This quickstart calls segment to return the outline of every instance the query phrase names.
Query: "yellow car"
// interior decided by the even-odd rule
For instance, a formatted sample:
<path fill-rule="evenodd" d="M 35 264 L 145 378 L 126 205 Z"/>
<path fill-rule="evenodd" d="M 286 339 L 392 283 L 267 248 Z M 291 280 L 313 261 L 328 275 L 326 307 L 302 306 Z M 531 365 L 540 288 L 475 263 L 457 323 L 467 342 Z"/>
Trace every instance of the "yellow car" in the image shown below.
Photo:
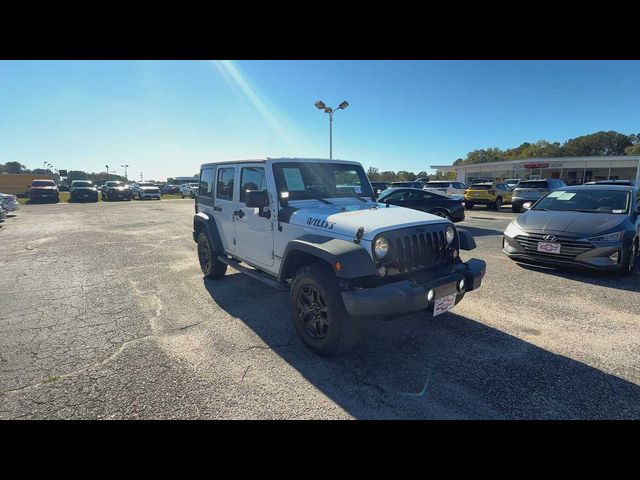
<path fill-rule="evenodd" d="M 495 210 L 499 210 L 503 204 L 511 203 L 512 191 L 508 184 L 501 182 L 487 182 L 485 183 L 479 183 L 472 185 L 466 190 L 464 195 L 465 203 L 465 208 L 469 210 L 478 204 L 484 205 Z"/>

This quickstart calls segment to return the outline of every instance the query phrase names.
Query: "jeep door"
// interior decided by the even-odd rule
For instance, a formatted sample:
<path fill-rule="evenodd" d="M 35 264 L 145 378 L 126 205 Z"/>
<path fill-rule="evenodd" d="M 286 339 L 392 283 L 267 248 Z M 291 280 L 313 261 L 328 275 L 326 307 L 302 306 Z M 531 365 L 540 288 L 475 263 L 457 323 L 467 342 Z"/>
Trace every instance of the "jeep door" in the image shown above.
<path fill-rule="evenodd" d="M 234 165 L 221 165 L 217 167 L 215 194 L 213 205 L 213 213 L 223 245 L 226 251 L 232 252 L 236 250 L 236 237 L 235 222 L 236 218 L 235 214 L 238 195 L 237 180 L 237 172 L 238 168 Z"/>
<path fill-rule="evenodd" d="M 274 266 L 274 236 L 271 205 L 261 209 L 246 207 L 245 198 L 246 190 L 257 190 L 268 191 L 267 180 L 264 164 L 243 164 L 239 166 L 240 185 L 238 209 L 235 221 L 237 243 L 240 256 L 258 265 L 267 266 Z"/>

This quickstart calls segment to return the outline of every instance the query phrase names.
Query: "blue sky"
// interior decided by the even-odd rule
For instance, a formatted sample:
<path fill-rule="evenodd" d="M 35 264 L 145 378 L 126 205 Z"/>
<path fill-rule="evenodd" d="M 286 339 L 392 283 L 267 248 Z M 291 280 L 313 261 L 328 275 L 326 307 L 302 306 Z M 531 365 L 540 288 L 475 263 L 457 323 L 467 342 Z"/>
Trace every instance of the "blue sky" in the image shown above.
<path fill-rule="evenodd" d="M 432 164 L 448 164 L 476 148 L 516 146 L 525 141 L 558 141 L 601 130 L 614 130 L 624 133 L 640 133 L 640 61 L 597 61 L 127 61 L 0 61 L 0 162 L 17 161 L 36 169 L 46 160 L 58 168 L 104 171 L 105 163 L 122 174 L 121 164 L 129 164 L 129 177 L 159 179 L 196 173 L 201 163 L 218 159 L 276 156 L 328 157 L 328 116 L 312 106 L 318 98 L 333 106 L 346 99 L 351 106 L 334 114 L 334 158 L 350 159 L 385 170 L 427 170 Z"/>

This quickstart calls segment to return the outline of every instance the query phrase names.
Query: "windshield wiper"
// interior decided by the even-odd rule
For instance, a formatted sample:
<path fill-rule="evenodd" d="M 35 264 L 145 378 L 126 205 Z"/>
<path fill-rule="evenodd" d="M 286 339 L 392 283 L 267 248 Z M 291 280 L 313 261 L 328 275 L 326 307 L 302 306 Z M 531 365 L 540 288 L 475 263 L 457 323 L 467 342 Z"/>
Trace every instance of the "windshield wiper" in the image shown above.
<path fill-rule="evenodd" d="M 333 203 L 328 201 L 321 197 L 311 197 L 309 198 L 317 200 L 325 204 L 332 205 L 333 205 Z"/>

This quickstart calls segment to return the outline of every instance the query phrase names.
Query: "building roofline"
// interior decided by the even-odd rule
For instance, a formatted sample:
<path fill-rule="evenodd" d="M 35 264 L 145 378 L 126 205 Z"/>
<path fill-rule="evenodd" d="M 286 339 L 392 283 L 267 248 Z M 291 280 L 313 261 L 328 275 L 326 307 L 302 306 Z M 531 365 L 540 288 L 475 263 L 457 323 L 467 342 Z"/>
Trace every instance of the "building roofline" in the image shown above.
<path fill-rule="evenodd" d="M 544 157 L 520 159 L 491 162 L 454 165 L 431 165 L 430 169 L 444 169 L 446 168 L 453 169 L 465 167 L 490 166 L 505 165 L 510 165 L 533 162 L 573 162 L 596 161 L 619 161 L 640 162 L 640 156 L 624 156 L 593 156 L 571 157 Z"/>

